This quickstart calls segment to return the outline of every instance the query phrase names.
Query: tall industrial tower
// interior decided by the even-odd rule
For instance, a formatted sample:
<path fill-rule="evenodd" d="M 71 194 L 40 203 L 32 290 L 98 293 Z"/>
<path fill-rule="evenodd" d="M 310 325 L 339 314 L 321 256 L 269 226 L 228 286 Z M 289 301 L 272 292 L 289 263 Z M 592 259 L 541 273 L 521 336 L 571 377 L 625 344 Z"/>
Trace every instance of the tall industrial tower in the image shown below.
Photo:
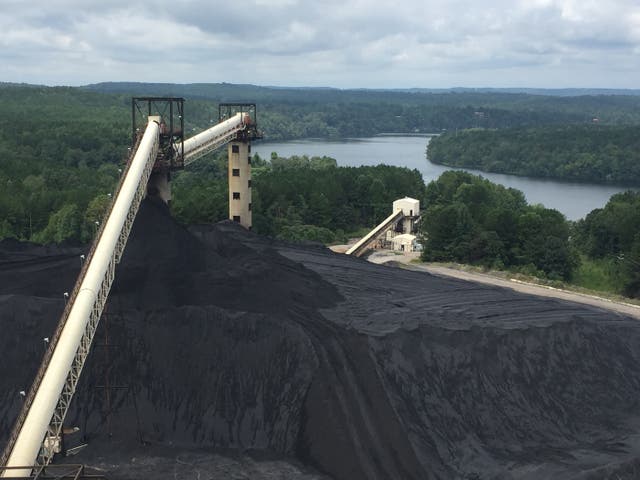
<path fill-rule="evenodd" d="M 252 215 L 251 211 L 252 205 L 251 176 L 251 146 L 249 141 L 234 141 L 228 144 L 228 174 L 229 196 L 229 219 L 239 223 L 245 227 L 251 230 L 252 222 Z"/>
<path fill-rule="evenodd" d="M 252 225 L 251 152 L 251 140 L 261 137 L 256 127 L 256 104 L 230 104 L 226 103 L 219 106 L 220 121 L 231 117 L 239 112 L 243 114 L 243 118 L 254 127 L 248 128 L 237 135 L 236 139 L 228 144 L 229 219 L 239 223 L 247 229 L 251 229 Z"/>

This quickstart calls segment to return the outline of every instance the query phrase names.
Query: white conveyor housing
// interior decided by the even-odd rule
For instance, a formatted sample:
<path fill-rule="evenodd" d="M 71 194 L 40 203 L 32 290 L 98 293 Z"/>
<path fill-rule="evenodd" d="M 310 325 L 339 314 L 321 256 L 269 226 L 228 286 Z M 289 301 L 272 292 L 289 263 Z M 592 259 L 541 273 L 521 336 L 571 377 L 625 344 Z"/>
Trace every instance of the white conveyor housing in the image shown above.
<path fill-rule="evenodd" d="M 175 148 L 177 153 L 182 152 L 182 145 L 184 146 L 184 165 L 186 166 L 201 157 L 227 143 L 235 138 L 239 132 L 245 130 L 251 123 L 251 117 L 246 113 L 237 113 L 232 117 L 186 140 L 181 144 L 177 144 Z"/>
<path fill-rule="evenodd" d="M 363 254 L 372 243 L 404 217 L 404 212 L 400 209 L 393 213 L 377 226 L 373 229 L 359 241 L 351 247 L 345 252 L 348 255 L 353 255 L 358 257 Z"/>
<path fill-rule="evenodd" d="M 101 225 L 74 289 L 68 300 L 66 307 L 43 362 L 24 404 L 4 452 L 1 464 L 11 468 L 26 467 L 22 469 L 5 470 L 0 477 L 30 477 L 33 465 L 48 465 L 53 454 L 59 451 L 62 425 L 88 352 L 114 277 L 115 267 L 120 260 L 132 225 L 141 202 L 146 194 L 147 183 L 156 159 L 159 146 L 159 132 L 158 117 L 150 117 L 149 122 L 126 168 L 105 221 Z"/>

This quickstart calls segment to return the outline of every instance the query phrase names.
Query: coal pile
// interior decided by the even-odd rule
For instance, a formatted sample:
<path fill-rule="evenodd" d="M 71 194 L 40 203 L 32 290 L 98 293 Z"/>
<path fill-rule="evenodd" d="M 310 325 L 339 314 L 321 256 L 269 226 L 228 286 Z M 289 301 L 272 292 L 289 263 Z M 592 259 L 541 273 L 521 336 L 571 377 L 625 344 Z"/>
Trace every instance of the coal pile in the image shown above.
<path fill-rule="evenodd" d="M 259 237 L 230 222 L 186 229 L 174 223 L 164 206 L 145 200 L 136 222 L 67 422 L 81 431 L 68 437 L 68 446 L 86 442 L 89 446 L 69 461 L 86 463 L 114 479 L 144 478 L 369 479 L 450 479 L 639 478 L 640 327 L 637 320 L 595 308 L 396 268 L 375 265 L 312 245 L 290 245 Z M 64 304 L 62 293 L 71 289 L 85 248 L 32 246 L 2 241 L 0 250 L 0 345 L 4 355 L 0 367 L 0 446 L 4 444 L 21 402 L 18 392 L 29 387 L 44 349 L 43 338 L 51 335 Z"/>

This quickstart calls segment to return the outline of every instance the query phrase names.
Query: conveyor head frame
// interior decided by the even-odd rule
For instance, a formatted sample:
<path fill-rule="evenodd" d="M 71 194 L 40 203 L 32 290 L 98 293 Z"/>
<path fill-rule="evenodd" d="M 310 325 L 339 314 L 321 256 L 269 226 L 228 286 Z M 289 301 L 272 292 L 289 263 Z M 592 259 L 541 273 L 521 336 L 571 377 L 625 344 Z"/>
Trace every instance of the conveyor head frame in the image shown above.
<path fill-rule="evenodd" d="M 182 145 L 184 141 L 184 98 L 178 97 L 132 97 L 132 146 L 136 143 L 138 135 L 144 132 L 149 116 L 161 116 L 160 145 L 158 159 L 155 169 L 165 170 L 174 170 L 184 168 L 184 151 L 176 151 L 175 145 Z"/>
<path fill-rule="evenodd" d="M 251 140 L 263 138 L 262 133 L 258 130 L 257 109 L 255 103 L 235 103 L 220 103 L 218 109 L 218 121 L 221 122 L 233 117 L 238 113 L 247 114 L 250 120 L 250 123 L 246 123 L 246 128 L 238 134 L 238 140 L 243 141 L 251 141 Z"/>

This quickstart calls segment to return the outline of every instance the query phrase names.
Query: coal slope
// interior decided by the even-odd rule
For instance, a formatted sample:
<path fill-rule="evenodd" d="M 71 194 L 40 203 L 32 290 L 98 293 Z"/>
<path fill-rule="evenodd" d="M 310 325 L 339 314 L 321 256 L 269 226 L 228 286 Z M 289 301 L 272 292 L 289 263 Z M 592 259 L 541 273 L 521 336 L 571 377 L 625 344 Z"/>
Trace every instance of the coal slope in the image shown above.
<path fill-rule="evenodd" d="M 161 205 L 145 200 L 137 219 L 67 423 L 81 430 L 67 438 L 68 446 L 87 441 L 88 447 L 70 461 L 89 464 L 113 479 L 145 478 L 420 479 L 631 479 L 640 477 L 640 324 L 631 318 L 591 307 L 370 263 L 331 252 L 319 246 L 282 244 L 250 233 L 231 223 L 182 229 Z M 4 242 L 0 246 L 0 345 L 4 354 L 0 367 L 0 446 L 4 443 L 20 405 L 19 391 L 28 387 L 44 348 L 42 339 L 50 334 L 63 305 L 62 292 L 71 288 L 79 267 L 80 249 L 36 247 Z"/>

